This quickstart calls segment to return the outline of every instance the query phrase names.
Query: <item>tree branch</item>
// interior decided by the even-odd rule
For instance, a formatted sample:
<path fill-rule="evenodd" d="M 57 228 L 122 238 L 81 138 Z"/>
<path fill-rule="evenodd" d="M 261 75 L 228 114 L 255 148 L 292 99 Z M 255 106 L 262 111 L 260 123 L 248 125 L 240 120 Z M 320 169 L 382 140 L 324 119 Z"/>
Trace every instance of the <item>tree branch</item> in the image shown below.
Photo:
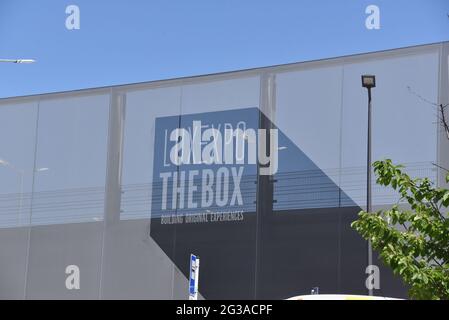
<path fill-rule="evenodd" d="M 412 90 L 410 86 L 407 86 L 407 88 L 411 94 L 415 95 L 418 98 L 424 102 L 430 105 L 432 105 L 438 108 L 439 110 L 439 116 L 442 128 L 444 129 L 448 140 L 449 140 L 449 123 L 445 113 L 445 109 L 449 106 L 449 104 L 444 105 L 442 104 L 438 104 L 427 99 L 422 96 L 416 92 Z"/>
<path fill-rule="evenodd" d="M 448 104 L 446 105 L 441 104 L 437 107 L 439 107 L 441 119 L 440 118 L 441 124 L 446 133 L 447 138 L 449 139 L 449 128 L 448 121 L 446 117 L 445 110 L 448 106 Z"/>

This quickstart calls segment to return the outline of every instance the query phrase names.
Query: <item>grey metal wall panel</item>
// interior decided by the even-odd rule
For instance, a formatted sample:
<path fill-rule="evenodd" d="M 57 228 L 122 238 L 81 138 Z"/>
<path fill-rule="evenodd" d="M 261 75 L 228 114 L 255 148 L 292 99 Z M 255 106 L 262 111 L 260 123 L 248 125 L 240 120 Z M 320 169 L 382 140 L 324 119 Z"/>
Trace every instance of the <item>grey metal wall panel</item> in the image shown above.
<path fill-rule="evenodd" d="M 437 104 L 440 105 L 447 106 L 445 110 L 447 111 L 449 108 L 449 43 L 447 42 L 442 44 L 440 49 L 439 64 L 440 69 L 439 76 L 439 95 Z M 449 133 L 442 127 L 441 118 L 441 114 L 439 114 L 439 118 L 438 139 L 439 146 L 438 153 L 438 162 L 441 167 L 442 168 L 438 168 L 439 178 L 439 185 L 449 187 L 449 183 L 446 182 L 447 169 L 449 169 Z M 449 118 L 449 116 L 445 117 Z"/>
<path fill-rule="evenodd" d="M 338 187 L 340 187 L 341 149 L 341 132 L 343 77 L 343 65 L 338 65 L 284 73 L 276 75 L 277 92 L 276 113 L 275 125 L 290 139 L 292 143 L 313 161 L 316 166 Z M 288 155 L 288 149 L 279 152 L 280 162 L 284 163 L 281 169 L 289 173 L 291 177 L 299 173 L 299 159 Z M 329 206 L 329 202 L 323 200 L 321 205 L 319 201 L 315 201 L 315 207 Z M 332 205 L 338 205 L 338 198 L 331 200 Z M 282 206 L 282 199 L 279 199 L 277 206 Z M 301 191 L 309 192 L 311 188 L 306 188 Z M 280 148 L 287 147 L 281 144 Z M 275 193 L 278 187 L 275 186 Z"/>
<path fill-rule="evenodd" d="M 33 181 L 35 171 L 40 171 L 40 168 L 35 168 L 35 157 L 36 129 L 38 110 L 38 101 L 29 101 L 22 103 L 12 103 L 0 104 L 0 228 L 8 228 L 20 226 L 28 226 L 30 219 L 30 212 Z"/>
<path fill-rule="evenodd" d="M 121 170 L 122 182 L 121 210 L 120 219 L 147 219 L 151 217 L 152 192 L 153 180 L 153 162 L 155 152 L 162 152 L 162 150 L 155 150 L 154 143 L 156 134 L 155 130 L 157 118 L 167 116 L 179 116 L 181 112 L 181 87 L 176 86 L 167 88 L 153 88 L 138 90 L 130 90 L 125 92 L 126 100 L 124 119 L 123 156 L 123 161 Z"/>
<path fill-rule="evenodd" d="M 102 240 L 103 222 L 96 223 L 70 224 L 33 227 L 31 231 L 28 264 L 26 295 L 26 299 L 99 299 L 100 270 L 102 251 Z M 70 265 L 75 265 L 79 267 L 80 273 L 80 290 L 67 290 L 66 285 L 66 268 Z"/>
<path fill-rule="evenodd" d="M 367 99 L 365 89 L 361 88 L 361 74 L 376 74 L 377 86 L 373 91 L 373 142 L 372 151 L 374 160 L 389 158 L 396 163 L 401 163 L 407 166 L 413 176 L 426 176 L 436 181 L 436 172 L 432 163 L 437 161 L 436 157 L 437 151 L 437 127 L 434 108 L 418 97 L 414 92 L 431 101 L 436 101 L 438 97 L 438 51 L 410 54 L 401 56 L 384 57 L 380 59 L 345 63 L 344 82 L 342 128 L 342 170 L 350 169 L 346 174 L 342 173 L 342 188 L 358 205 L 362 206 L 366 205 L 365 180 L 366 171 Z M 377 186 L 373 180 L 373 205 L 381 205 L 387 203 L 395 203 L 398 199 L 397 194 L 391 190 Z"/>
<path fill-rule="evenodd" d="M 150 236 L 149 231 L 149 219 L 147 220 L 124 220 L 109 226 L 106 231 L 108 234 L 104 246 L 102 276 L 102 292 L 101 297 L 104 299 L 172 299 L 173 264 Z"/>
<path fill-rule="evenodd" d="M 13 229 L 0 229 L 0 299 L 25 299 L 25 283 L 27 260 L 28 237 L 29 229 L 27 228 L 17 228 Z"/>
<path fill-rule="evenodd" d="M 106 164 L 109 111 L 109 95 L 95 95 L 75 96 L 69 95 L 60 99 L 41 99 L 39 106 L 39 115 L 37 127 L 36 168 L 49 168 L 43 172 L 36 170 L 34 176 L 32 218 L 32 224 L 57 224 L 96 221 L 103 219 Z"/>

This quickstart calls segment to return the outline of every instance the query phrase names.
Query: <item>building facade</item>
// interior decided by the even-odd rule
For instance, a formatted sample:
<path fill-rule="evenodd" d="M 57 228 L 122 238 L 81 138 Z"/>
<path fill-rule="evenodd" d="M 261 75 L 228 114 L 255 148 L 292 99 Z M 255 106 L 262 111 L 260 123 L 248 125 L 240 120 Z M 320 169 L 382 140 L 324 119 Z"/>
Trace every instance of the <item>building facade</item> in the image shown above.
<path fill-rule="evenodd" d="M 368 244 L 349 226 L 366 204 L 367 93 L 361 86 L 361 74 L 376 74 L 377 86 L 373 91 L 373 160 L 388 158 L 404 165 L 413 177 L 429 177 L 436 185 L 444 186 L 444 167 L 449 168 L 449 142 L 439 124 L 438 109 L 431 103 L 449 103 L 448 61 L 449 42 L 310 62 L 195 77 L 34 96 L 0 99 L 0 299 L 188 299 L 189 254 L 197 254 L 201 259 L 199 291 L 203 299 L 282 299 L 311 292 L 317 286 L 321 293 L 368 294 L 365 284 L 368 261 Z M 377 295 L 406 297 L 406 287 L 374 255 L 374 262 L 380 269 L 380 289 L 373 291 Z M 399 201 L 393 190 L 379 187 L 373 182 L 373 206 L 376 211 Z M 70 287 L 72 270 L 79 271 L 79 288 Z"/>

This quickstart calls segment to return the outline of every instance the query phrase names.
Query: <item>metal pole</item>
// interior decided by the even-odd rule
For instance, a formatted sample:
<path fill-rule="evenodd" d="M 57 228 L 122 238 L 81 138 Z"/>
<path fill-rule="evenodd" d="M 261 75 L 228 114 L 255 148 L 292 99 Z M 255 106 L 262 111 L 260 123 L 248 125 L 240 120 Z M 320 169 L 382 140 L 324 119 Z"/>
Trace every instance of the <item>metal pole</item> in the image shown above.
<path fill-rule="evenodd" d="M 23 192 L 23 188 L 24 172 L 23 170 L 19 170 L 20 178 L 20 188 L 19 205 L 19 227 L 23 226 L 22 225 L 22 210 Z"/>
<path fill-rule="evenodd" d="M 22 212 L 23 192 L 23 186 L 25 170 L 19 169 L 17 168 L 13 165 L 8 162 L 1 159 L 0 160 L 0 165 L 2 165 L 10 169 L 19 175 L 19 193 L 20 191 L 19 197 L 18 218 L 18 226 L 22 226 Z"/>
<path fill-rule="evenodd" d="M 371 191 L 371 133 L 372 109 L 371 88 L 368 88 L 368 119 L 367 152 L 367 199 L 366 197 L 367 203 L 366 208 L 367 212 L 371 212 L 372 208 Z M 368 266 L 374 265 L 373 264 L 372 247 L 371 240 L 368 240 Z M 373 290 L 370 286 L 369 291 L 369 295 L 373 297 Z"/>

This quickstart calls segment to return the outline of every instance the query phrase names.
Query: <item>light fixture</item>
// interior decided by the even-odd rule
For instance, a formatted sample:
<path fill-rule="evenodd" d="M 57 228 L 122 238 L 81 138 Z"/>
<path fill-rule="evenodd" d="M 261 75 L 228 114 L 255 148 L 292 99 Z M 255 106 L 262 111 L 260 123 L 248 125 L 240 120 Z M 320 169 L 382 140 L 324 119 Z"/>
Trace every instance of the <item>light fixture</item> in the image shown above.
<path fill-rule="evenodd" d="M 0 59 L 0 62 L 10 63 L 23 64 L 29 64 L 37 62 L 33 59 Z"/>
<path fill-rule="evenodd" d="M 29 64 L 37 62 L 33 59 L 19 59 L 18 61 L 17 59 L 15 63 L 24 64 Z"/>
<path fill-rule="evenodd" d="M 362 86 L 369 89 L 377 87 L 376 86 L 376 79 L 374 75 L 362 75 Z"/>

